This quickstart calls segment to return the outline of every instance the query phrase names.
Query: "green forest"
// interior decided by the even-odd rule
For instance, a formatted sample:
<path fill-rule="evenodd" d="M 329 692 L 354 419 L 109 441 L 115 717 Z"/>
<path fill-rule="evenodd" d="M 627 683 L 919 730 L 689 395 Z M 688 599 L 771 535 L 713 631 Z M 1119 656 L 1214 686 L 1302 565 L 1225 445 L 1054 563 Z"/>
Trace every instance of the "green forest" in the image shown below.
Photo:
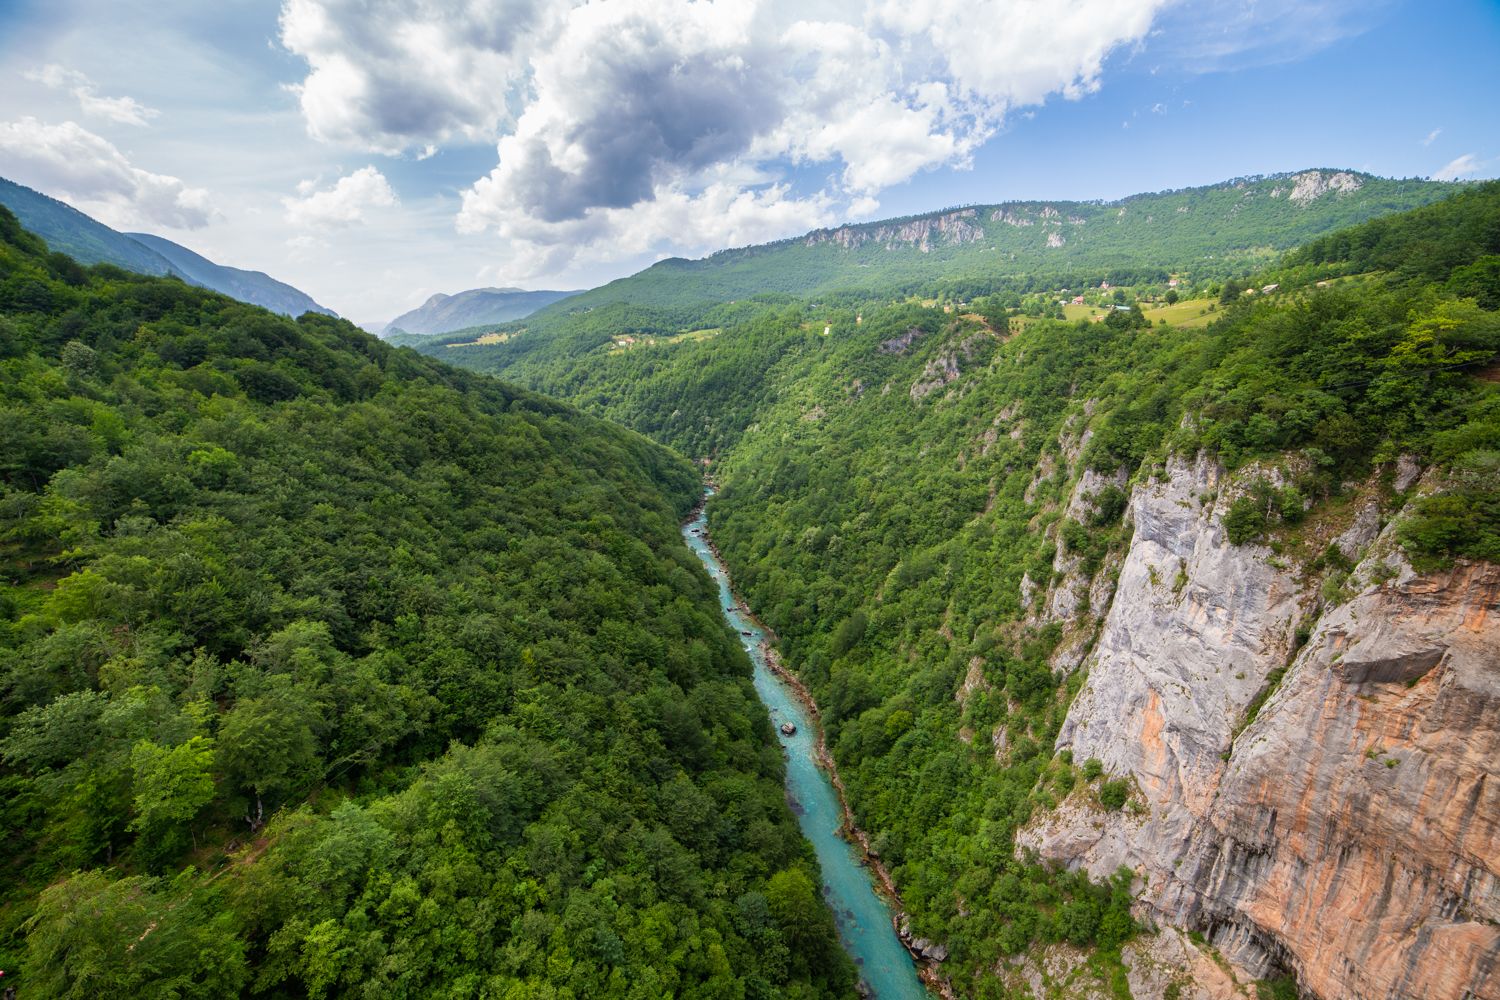
<path fill-rule="evenodd" d="M 608 334 L 605 308 L 551 325 L 539 341 L 447 350 L 442 356 L 498 370 L 649 434 L 689 455 L 712 458 L 722 491 L 709 508 L 713 534 L 742 593 L 779 636 L 781 651 L 814 692 L 858 818 L 893 871 L 916 932 L 953 948 L 946 972 L 963 995 L 983 997 L 1000 988 L 987 969 L 1042 940 L 1096 945 L 1105 962 L 1131 931 L 1126 882 L 1094 884 L 1015 855 L 1013 834 L 1033 813 L 1086 784 L 1102 809 L 1130 808 L 1130 786 L 1052 747 L 1080 677 L 1051 668 L 1063 629 L 1028 624 L 1022 580 L 1048 582 L 1060 547 L 1088 576 L 1108 572 L 1130 541 L 1124 490 L 1104 491 L 1082 522 L 1062 516 L 1078 474 L 1086 467 L 1142 481 L 1173 455 L 1212 454 L 1233 471 L 1254 462 L 1287 465 L 1289 486 L 1247 496 L 1225 525 L 1236 543 L 1265 542 L 1336 596 L 1347 564 L 1317 548 L 1303 522 L 1340 514 L 1350 485 L 1382 474 L 1403 453 L 1438 466 L 1445 486 L 1417 502 L 1399 532 L 1413 563 L 1430 569 L 1458 558 L 1500 559 L 1500 312 L 1500 185 L 1489 183 L 1416 211 L 1386 217 L 1306 244 L 1214 296 L 1213 323 L 1190 328 L 1150 322 L 1138 306 L 1111 312 L 1105 322 L 1041 320 L 1019 329 L 890 297 L 811 302 L 766 297 L 688 318 L 718 333 L 620 350 Z M 1073 631 L 1086 637 L 1104 610 L 1085 607 Z M 966 698 L 954 697 L 976 668 L 984 682 Z M 998 755 L 991 735 L 1001 726 L 1007 741 Z"/>
<path fill-rule="evenodd" d="M 817 892 L 818 870 L 782 794 L 783 761 L 749 679 L 750 663 L 720 618 L 710 581 L 677 532 L 701 492 L 697 471 L 668 449 L 560 403 L 381 344 L 346 322 L 309 313 L 293 321 L 175 281 L 80 264 L 47 248 L 0 208 L 0 860 L 0 969 L 28 997 L 851 997 L 855 977 Z"/>

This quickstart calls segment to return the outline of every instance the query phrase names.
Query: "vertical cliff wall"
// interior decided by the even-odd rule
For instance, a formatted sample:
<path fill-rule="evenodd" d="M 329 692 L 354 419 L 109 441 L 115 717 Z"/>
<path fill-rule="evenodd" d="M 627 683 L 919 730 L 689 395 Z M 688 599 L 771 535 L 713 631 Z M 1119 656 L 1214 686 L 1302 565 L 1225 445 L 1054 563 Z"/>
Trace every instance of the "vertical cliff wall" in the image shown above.
<path fill-rule="evenodd" d="M 1251 976 L 1291 970 L 1303 989 L 1325 998 L 1500 998 L 1500 619 L 1500 567 L 1473 564 L 1422 576 L 1405 563 L 1368 502 L 1360 508 L 1339 547 L 1368 553 L 1350 577 L 1352 599 L 1319 600 L 1316 578 L 1276 558 L 1264 545 L 1229 545 L 1221 521 L 1237 489 L 1214 462 L 1174 460 L 1131 493 L 1133 535 L 1111 603 L 1084 665 L 1088 676 L 1057 741 L 1079 760 L 1097 756 L 1111 775 L 1132 780 L 1132 802 L 1124 811 L 1104 812 L 1083 792 L 1033 822 L 1019 841 L 1049 858 L 1105 875 L 1124 864 L 1139 874 L 1144 914 L 1157 922 L 1203 933 L 1219 951 Z M 1285 669 L 1284 677 L 1248 727 L 1247 711 Z M 1309 640 L 1293 657 L 1299 625 Z"/>

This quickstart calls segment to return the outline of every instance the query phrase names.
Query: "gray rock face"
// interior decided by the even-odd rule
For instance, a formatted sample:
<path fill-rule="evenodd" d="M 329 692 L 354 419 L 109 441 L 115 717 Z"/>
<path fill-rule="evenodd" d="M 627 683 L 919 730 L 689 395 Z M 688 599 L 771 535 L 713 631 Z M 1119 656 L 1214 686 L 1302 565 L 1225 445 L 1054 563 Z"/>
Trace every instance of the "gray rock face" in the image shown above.
<path fill-rule="evenodd" d="M 1097 513 L 1097 500 L 1101 493 L 1109 487 L 1123 488 L 1128 481 L 1129 473 L 1126 468 L 1122 467 L 1111 474 L 1101 473 L 1092 468 L 1085 469 L 1078 479 L 1065 512 L 1066 517 L 1086 523 Z"/>
<path fill-rule="evenodd" d="M 1369 500 L 1362 506 L 1353 523 L 1335 539 L 1334 543 L 1345 557 L 1351 560 L 1358 559 L 1363 549 L 1376 539 L 1380 530 L 1380 507 L 1377 501 Z"/>
<path fill-rule="evenodd" d="M 832 230 L 817 230 L 807 235 L 805 241 L 808 246 L 831 244 L 850 250 L 872 244 L 883 246 L 887 251 L 911 247 L 928 254 L 935 245 L 963 244 L 983 241 L 984 231 L 977 221 L 977 210 L 970 208 L 894 223 L 845 226 Z"/>
<path fill-rule="evenodd" d="M 1156 933 L 1141 934 L 1123 947 L 1121 956 L 1131 996 L 1143 1000 L 1157 1000 L 1170 995 L 1180 1000 L 1248 1000 L 1255 995 L 1213 956 L 1173 928 L 1162 928 Z M 1064 943 L 1029 950 L 1026 954 L 1003 962 L 996 968 L 999 979 L 1017 996 L 1079 1000 L 1113 1000 L 1117 995 L 1109 983 L 1090 966 L 1091 953 Z"/>
<path fill-rule="evenodd" d="M 1363 185 L 1361 179 L 1355 174 L 1341 171 L 1337 172 L 1314 170 L 1297 174 L 1290 179 L 1293 186 L 1288 198 L 1293 202 L 1304 206 L 1328 193 L 1346 194 L 1356 191 Z"/>
<path fill-rule="evenodd" d="M 1500 567 L 1479 565 L 1368 589 L 1324 618 L 1282 686 L 1239 740 L 1204 829 L 1178 869 L 1179 879 L 1157 901 L 1174 919 L 1209 927 L 1251 969 L 1273 957 L 1296 970 L 1301 985 L 1322 997 L 1453 998 L 1500 996 L 1500 698 Z"/>
<path fill-rule="evenodd" d="M 1139 873 L 1143 914 L 1155 923 L 1203 931 L 1224 956 L 1253 976 L 1290 968 L 1303 989 L 1323 998 L 1500 998 L 1500 614 L 1500 567 L 1481 563 L 1423 577 L 1393 553 L 1392 528 L 1377 536 L 1381 512 L 1361 510 L 1339 541 L 1368 556 L 1349 578 L 1365 587 L 1354 599 L 1325 613 L 1251 726 L 1234 735 L 1271 671 L 1287 664 L 1297 620 L 1315 600 L 1315 585 L 1271 564 L 1269 549 L 1227 544 L 1220 520 L 1236 492 L 1217 465 L 1201 460 L 1169 462 L 1164 477 L 1136 488 L 1129 509 L 1136 531 L 1097 643 L 1086 664 L 1090 672 L 1057 740 L 1080 760 L 1097 756 L 1111 774 L 1133 778 L 1145 809 L 1103 813 L 1080 793 L 1018 834 L 1019 845 L 1103 877 L 1125 864 Z"/>
<path fill-rule="evenodd" d="M 1393 486 L 1397 493 L 1403 493 L 1410 489 L 1419 479 L 1422 473 L 1422 467 L 1414 455 L 1404 454 L 1398 458 Z"/>
<path fill-rule="evenodd" d="M 1069 623 L 1076 619 L 1084 606 L 1084 597 L 1088 598 L 1088 607 L 1097 611 L 1109 604 L 1108 581 L 1105 574 L 1098 574 L 1093 581 L 1079 573 L 1081 560 L 1060 545 L 1053 563 L 1053 571 L 1061 577 L 1048 596 L 1045 611 L 1048 620 Z M 1065 518 L 1087 524 L 1097 511 L 1096 499 L 1109 486 L 1122 487 L 1129 481 L 1129 471 L 1123 467 L 1109 475 L 1087 467 L 1079 476 L 1064 511 Z M 1092 432 L 1086 429 L 1080 439 L 1085 445 Z M 1078 662 L 1074 659 L 1067 667 L 1076 668 Z"/>
<path fill-rule="evenodd" d="M 1071 708 L 1058 739 L 1058 748 L 1071 748 L 1076 761 L 1098 756 L 1110 774 L 1134 776 L 1148 807 L 1148 818 L 1101 842 L 1100 849 L 1068 858 L 1103 876 L 1121 864 L 1168 870 L 1198 820 L 1207 813 L 1234 727 L 1273 669 L 1285 663 L 1298 606 L 1296 584 L 1288 572 L 1273 568 L 1261 546 L 1230 546 L 1219 522 L 1232 499 L 1220 467 L 1202 458 L 1193 462 L 1173 460 L 1163 479 L 1137 487 L 1128 510 L 1135 526 L 1131 547 L 1120 569 L 1117 590 L 1088 666 L 1089 677 Z M 1057 856 L 1057 845 L 1077 842 L 1063 813 L 1060 824 L 1037 827 L 1031 840 L 1044 854 Z M 1215 504 L 1204 507 L 1203 495 L 1217 492 Z"/>

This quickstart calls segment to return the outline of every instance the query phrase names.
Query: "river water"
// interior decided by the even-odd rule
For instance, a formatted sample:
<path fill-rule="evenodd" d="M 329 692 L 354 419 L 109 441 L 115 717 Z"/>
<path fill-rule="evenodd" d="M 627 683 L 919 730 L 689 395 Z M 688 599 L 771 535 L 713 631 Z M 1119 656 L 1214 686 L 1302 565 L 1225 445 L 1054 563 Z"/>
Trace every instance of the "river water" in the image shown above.
<path fill-rule="evenodd" d="M 708 543 L 706 516 L 702 511 L 682 529 L 688 544 L 708 568 L 717 585 L 722 611 L 754 663 L 754 685 L 767 709 L 787 757 L 786 790 L 803 832 L 813 845 L 821 868 L 824 897 L 834 913 L 843 946 L 853 959 L 870 994 L 880 1000 L 926 1000 L 929 995 L 919 980 L 913 961 L 894 930 L 891 911 L 875 890 L 869 873 L 857 849 L 839 835 L 843 812 L 835 789 L 817 763 L 815 753 L 815 727 L 795 693 L 769 669 L 763 651 L 764 632 L 736 608 L 727 573 Z M 796 726 L 795 736 L 782 735 L 779 727 L 787 721 Z"/>

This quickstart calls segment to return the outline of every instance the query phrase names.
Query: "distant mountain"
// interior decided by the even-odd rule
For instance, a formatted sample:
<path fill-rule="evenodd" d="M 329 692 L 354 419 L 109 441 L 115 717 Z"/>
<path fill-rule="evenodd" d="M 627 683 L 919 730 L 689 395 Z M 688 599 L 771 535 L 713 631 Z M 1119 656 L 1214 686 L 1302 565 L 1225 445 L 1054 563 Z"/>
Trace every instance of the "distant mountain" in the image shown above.
<path fill-rule="evenodd" d="M 83 264 L 108 263 L 142 274 L 185 276 L 160 254 L 130 237 L 107 226 L 66 204 L 0 177 L 0 201 L 14 213 L 25 227 L 45 239 L 51 250 L 67 253 Z"/>
<path fill-rule="evenodd" d="M 298 289 L 258 272 L 220 265 L 160 236 L 120 233 L 64 203 L 0 177 L 0 202 L 16 214 L 22 225 L 44 238 L 51 250 L 65 252 L 84 264 L 109 263 L 137 273 L 162 276 L 171 275 L 193 284 L 294 317 L 308 311 L 335 315 Z"/>
<path fill-rule="evenodd" d="M 156 252 L 169 261 L 186 280 L 217 291 L 248 303 L 259 305 L 276 312 L 295 317 L 305 312 L 315 312 L 336 315 L 333 311 L 319 304 L 305 293 L 262 272 L 246 270 L 216 263 L 166 238 L 142 233 L 129 233 L 128 237 Z"/>
<path fill-rule="evenodd" d="M 523 318 L 543 307 L 573 296 L 579 292 L 545 290 L 529 291 L 517 288 L 478 288 L 451 295 L 435 294 L 421 306 L 399 316 L 384 327 L 381 335 L 389 337 L 399 331 L 409 334 L 430 335 L 450 332 L 484 324 L 499 323 Z"/>
<path fill-rule="evenodd" d="M 672 258 L 553 306 L 545 315 L 585 311 L 615 304 L 674 310 L 771 294 L 793 295 L 935 293 L 964 298 L 1006 288 L 1054 287 L 1090 280 L 1130 285 L 1169 272 L 1190 271 L 1198 278 L 1223 278 L 1269 265 L 1280 252 L 1331 231 L 1392 212 L 1413 209 L 1456 193 L 1463 185 L 1417 179 L 1390 179 L 1348 170 L 1314 169 L 1235 179 L 1207 186 L 1135 195 L 1116 201 L 1030 201 L 957 207 L 924 214 L 820 230 L 770 244 L 721 251 L 700 260 Z"/>

